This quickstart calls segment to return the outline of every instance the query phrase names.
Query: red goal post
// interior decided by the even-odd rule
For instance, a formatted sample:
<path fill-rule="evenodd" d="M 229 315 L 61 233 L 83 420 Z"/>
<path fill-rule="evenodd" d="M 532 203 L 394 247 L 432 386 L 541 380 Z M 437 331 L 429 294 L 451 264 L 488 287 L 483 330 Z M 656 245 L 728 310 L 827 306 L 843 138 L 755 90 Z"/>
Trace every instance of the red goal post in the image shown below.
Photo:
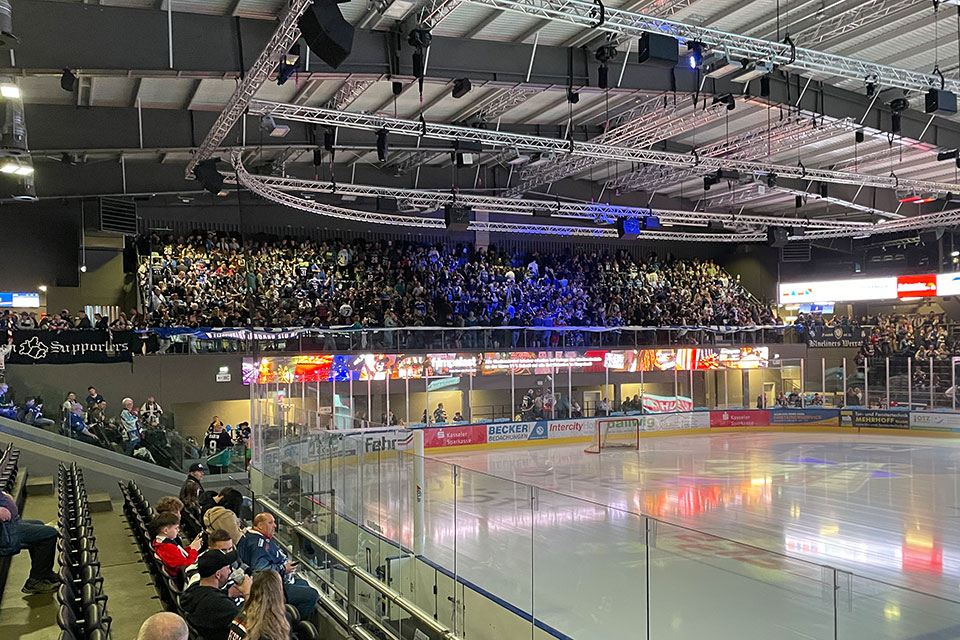
<path fill-rule="evenodd" d="M 583 451 L 587 453 L 600 453 L 605 450 L 614 449 L 626 449 L 639 450 L 641 422 L 638 417 L 624 417 L 602 418 L 598 419 L 596 429 L 590 446 Z"/>

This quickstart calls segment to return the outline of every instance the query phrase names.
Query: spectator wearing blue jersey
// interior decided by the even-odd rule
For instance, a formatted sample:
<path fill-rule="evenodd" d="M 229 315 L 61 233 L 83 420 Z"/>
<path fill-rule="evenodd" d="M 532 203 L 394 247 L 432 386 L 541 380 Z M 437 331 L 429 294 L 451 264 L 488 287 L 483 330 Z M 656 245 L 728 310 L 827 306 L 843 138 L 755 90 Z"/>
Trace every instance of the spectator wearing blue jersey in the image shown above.
<path fill-rule="evenodd" d="M 242 535 L 237 545 L 239 559 L 254 572 L 273 570 L 279 573 L 284 583 L 284 592 L 287 603 L 292 605 L 299 611 L 301 620 L 309 620 L 320 595 L 307 582 L 295 574 L 297 563 L 288 561 L 287 557 L 273 537 L 277 527 L 275 517 L 269 513 L 260 513 L 253 519 L 253 526 Z"/>

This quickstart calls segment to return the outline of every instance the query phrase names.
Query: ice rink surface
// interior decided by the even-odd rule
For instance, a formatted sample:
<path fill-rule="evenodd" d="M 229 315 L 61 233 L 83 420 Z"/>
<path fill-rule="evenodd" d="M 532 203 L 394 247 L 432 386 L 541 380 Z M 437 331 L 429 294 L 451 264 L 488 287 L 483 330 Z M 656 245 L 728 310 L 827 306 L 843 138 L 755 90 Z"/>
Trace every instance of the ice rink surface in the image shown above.
<path fill-rule="evenodd" d="M 582 445 L 502 449 L 434 455 L 426 463 L 424 556 L 561 633 L 572 638 L 646 638 L 684 638 L 897 638 L 921 640 L 960 638 L 960 503 L 960 439 L 854 434 L 752 432 L 643 438 L 639 450 L 615 450 L 596 455 L 584 454 Z M 363 472 L 366 517 L 405 510 L 407 498 Z M 469 631 L 471 611 L 466 610 L 456 626 Z M 456 492 L 450 465 L 461 466 Z M 658 519 L 649 532 L 641 513 Z M 541 488 L 535 492 L 515 482 Z"/>

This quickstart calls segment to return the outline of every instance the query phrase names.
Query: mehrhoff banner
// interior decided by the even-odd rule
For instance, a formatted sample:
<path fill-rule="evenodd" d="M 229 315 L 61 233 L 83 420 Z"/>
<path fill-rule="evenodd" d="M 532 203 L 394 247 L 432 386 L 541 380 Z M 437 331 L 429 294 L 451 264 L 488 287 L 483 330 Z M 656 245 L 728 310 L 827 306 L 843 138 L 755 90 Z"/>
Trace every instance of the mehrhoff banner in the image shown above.
<path fill-rule="evenodd" d="M 131 362 L 135 351 L 139 352 L 140 338 L 132 331 L 72 330 L 57 331 L 41 330 L 24 330 L 13 332 L 13 341 L 6 359 L 6 364 L 55 364 Z"/>

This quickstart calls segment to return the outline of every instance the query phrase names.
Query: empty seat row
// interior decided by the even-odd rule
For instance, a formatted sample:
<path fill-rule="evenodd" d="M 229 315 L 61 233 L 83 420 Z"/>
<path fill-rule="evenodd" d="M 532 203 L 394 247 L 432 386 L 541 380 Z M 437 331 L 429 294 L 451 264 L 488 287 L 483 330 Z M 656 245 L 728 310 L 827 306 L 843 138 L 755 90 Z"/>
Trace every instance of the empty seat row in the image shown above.
<path fill-rule="evenodd" d="M 59 606 L 57 621 L 61 631 L 60 640 L 106 640 L 110 638 L 111 617 L 107 613 L 107 597 L 103 591 L 103 579 L 100 571 L 101 567 L 82 470 L 74 463 L 70 465 L 60 465 L 58 476 L 58 532 L 57 553 L 61 583 L 57 595 Z"/>

